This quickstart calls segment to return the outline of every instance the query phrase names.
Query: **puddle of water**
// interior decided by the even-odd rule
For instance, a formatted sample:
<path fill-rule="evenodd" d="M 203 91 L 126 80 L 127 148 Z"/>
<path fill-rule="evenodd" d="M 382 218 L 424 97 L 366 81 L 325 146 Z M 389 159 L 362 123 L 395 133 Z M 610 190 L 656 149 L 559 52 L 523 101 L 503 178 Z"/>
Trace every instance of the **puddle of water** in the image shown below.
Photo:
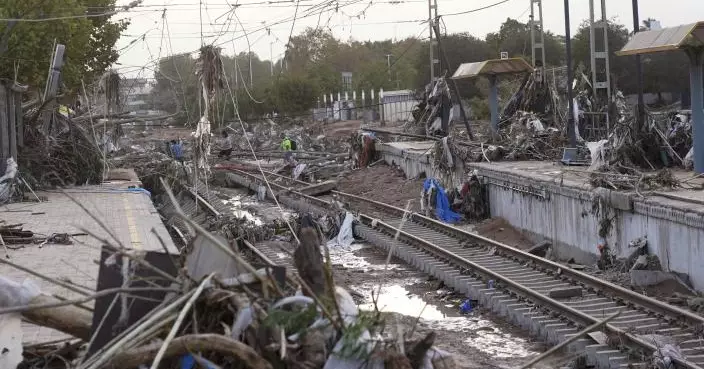
<path fill-rule="evenodd" d="M 366 272 L 373 271 L 379 271 L 384 270 L 385 264 L 384 262 L 378 263 L 370 263 L 365 256 L 355 256 L 355 252 L 364 249 L 375 247 L 365 243 L 356 243 L 345 249 L 331 249 L 330 254 L 331 262 L 334 264 L 338 264 L 350 269 L 359 269 Z M 387 265 L 387 270 L 396 270 L 401 266 L 392 262 Z"/>
<path fill-rule="evenodd" d="M 372 264 L 365 260 L 365 258 L 354 255 L 354 252 L 359 250 L 370 246 L 362 244 L 352 244 L 349 249 L 330 249 L 330 259 L 333 264 L 338 264 L 342 265 L 347 268 L 358 269 L 365 269 Z"/>
<path fill-rule="evenodd" d="M 392 312 L 415 317 L 419 316 L 423 319 L 434 320 L 438 320 L 446 318 L 446 314 L 439 310 L 437 306 L 428 304 L 419 296 L 411 294 L 403 287 L 398 285 L 391 285 L 387 286 L 382 286 L 380 295 L 377 304 L 381 312 Z M 374 310 L 373 302 L 358 306 L 363 310 Z"/>
<path fill-rule="evenodd" d="M 468 315 L 461 315 L 455 305 L 446 303 L 441 305 L 427 304 L 421 296 L 411 293 L 404 287 L 400 285 L 386 285 L 381 287 L 381 294 L 378 300 L 379 309 L 384 312 L 391 312 L 413 317 L 420 317 L 420 323 L 431 329 L 466 333 L 469 337 L 461 341 L 466 345 L 488 354 L 496 358 L 522 358 L 535 353 L 529 349 L 530 344 L 527 340 L 508 332 L 499 325 L 472 313 Z M 359 306 L 363 310 L 374 310 L 374 304 L 370 302 Z M 370 291 L 373 287 L 367 287 L 356 291 Z M 404 280 L 407 285 L 415 281 Z M 364 296 L 370 301 L 370 296 Z M 436 291 L 441 294 L 444 291 Z"/>

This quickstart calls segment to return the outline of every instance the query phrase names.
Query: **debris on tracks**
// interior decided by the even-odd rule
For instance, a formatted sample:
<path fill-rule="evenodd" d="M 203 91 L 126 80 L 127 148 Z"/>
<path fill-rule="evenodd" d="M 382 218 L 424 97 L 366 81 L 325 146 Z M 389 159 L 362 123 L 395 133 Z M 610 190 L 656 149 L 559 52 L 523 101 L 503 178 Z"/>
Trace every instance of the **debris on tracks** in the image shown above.
<path fill-rule="evenodd" d="M 101 271 L 117 268 L 113 273 L 121 274 L 119 263 L 129 260 L 135 271 L 119 288 L 98 291 L 74 300 L 58 301 L 40 292 L 29 283 L 4 282 L 11 294 L 0 303 L 0 312 L 44 313 L 44 319 L 32 318 L 33 322 L 57 329 L 71 336 L 71 341 L 25 348 L 22 368 L 42 368 L 48 366 L 59 368 L 135 368 L 139 367 L 180 368 L 188 362 L 207 367 L 238 368 L 444 368 L 440 362 L 450 363 L 451 356 L 433 347 L 434 337 L 432 333 L 420 340 L 409 340 L 396 329 L 389 329 L 380 310 L 360 311 L 349 293 L 334 282 L 329 258 L 322 256 L 321 247 L 324 238 L 319 232 L 316 219 L 305 215 L 296 227 L 294 236 L 310 247 L 297 246 L 296 273 L 277 274 L 275 266 L 268 265 L 255 269 L 255 260 L 247 259 L 238 240 L 250 236 L 234 228 L 229 241 L 213 236 L 177 205 L 172 214 L 189 225 L 198 236 L 194 241 L 218 251 L 231 267 L 211 269 L 202 274 L 203 265 L 192 266 L 194 247 L 185 247 L 171 274 L 138 251 L 110 246 L 103 250 L 108 253 L 101 260 Z M 151 301 L 151 309 L 137 315 L 129 307 L 126 320 L 111 321 L 99 315 L 91 318 L 89 312 L 73 304 L 96 299 L 95 313 L 117 300 L 116 307 L 139 300 L 143 291 L 161 291 L 164 301 Z M 180 202 L 164 180 L 164 192 L 170 202 Z M 147 285 L 140 269 L 155 273 Z M 58 316 L 60 309 L 46 309 L 47 306 L 63 306 L 65 312 Z M 100 331 L 112 333 L 101 339 L 95 339 Z M 318 260 L 317 268 L 312 267 L 312 260 Z"/>

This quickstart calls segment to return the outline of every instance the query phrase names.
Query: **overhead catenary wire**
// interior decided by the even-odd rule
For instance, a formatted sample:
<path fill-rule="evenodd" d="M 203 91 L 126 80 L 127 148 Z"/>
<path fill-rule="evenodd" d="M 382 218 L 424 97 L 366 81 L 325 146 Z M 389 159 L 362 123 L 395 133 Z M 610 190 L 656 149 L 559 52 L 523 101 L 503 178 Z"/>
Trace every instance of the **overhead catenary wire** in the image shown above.
<path fill-rule="evenodd" d="M 462 15 L 471 13 L 487 9 L 506 3 L 512 0 L 503 0 L 498 2 L 485 6 L 468 10 L 452 13 L 442 14 L 437 17 L 451 16 Z"/>

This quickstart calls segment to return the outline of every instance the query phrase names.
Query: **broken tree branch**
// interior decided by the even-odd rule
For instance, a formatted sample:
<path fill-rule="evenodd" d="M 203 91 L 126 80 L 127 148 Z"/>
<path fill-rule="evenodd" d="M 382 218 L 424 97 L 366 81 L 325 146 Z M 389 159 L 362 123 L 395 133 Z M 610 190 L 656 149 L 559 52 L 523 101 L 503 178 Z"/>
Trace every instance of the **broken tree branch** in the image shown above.
<path fill-rule="evenodd" d="M 256 369 L 272 369 L 271 364 L 262 358 L 255 350 L 243 343 L 239 342 L 220 334 L 194 334 L 179 337 L 170 342 L 164 353 L 164 358 L 179 356 L 193 352 L 209 351 L 234 357 L 247 368 Z M 156 355 L 162 344 L 157 343 L 132 350 L 123 352 L 116 356 L 108 363 L 107 367 L 112 368 L 133 368 L 145 362 L 149 361 Z"/>
<path fill-rule="evenodd" d="M 30 305 L 17 307 L 21 309 L 15 311 L 22 312 L 23 317 L 35 324 L 45 327 L 51 328 L 68 334 L 87 342 L 90 340 L 90 334 L 92 322 L 92 314 L 84 310 L 74 306 L 65 306 L 73 304 L 70 302 L 65 302 L 51 296 L 41 294 L 31 300 Z M 28 306 L 32 306 L 34 309 L 22 310 Z M 51 309 L 39 308 L 40 306 L 49 307 L 53 307 Z"/>
<path fill-rule="evenodd" d="M 22 313 L 35 310 L 59 307 L 78 304 L 90 301 L 100 297 L 116 293 L 140 292 L 149 291 L 174 291 L 178 292 L 178 289 L 170 288 L 138 287 L 133 287 L 131 288 L 117 288 L 107 289 L 97 292 L 94 294 L 77 299 L 71 300 L 66 300 L 62 301 L 57 299 L 51 302 L 45 301 L 44 303 L 34 304 L 4 308 L 0 308 L 0 315 L 9 313 L 20 312 Z M 44 295 L 42 295 L 48 297 L 50 296 Z"/>

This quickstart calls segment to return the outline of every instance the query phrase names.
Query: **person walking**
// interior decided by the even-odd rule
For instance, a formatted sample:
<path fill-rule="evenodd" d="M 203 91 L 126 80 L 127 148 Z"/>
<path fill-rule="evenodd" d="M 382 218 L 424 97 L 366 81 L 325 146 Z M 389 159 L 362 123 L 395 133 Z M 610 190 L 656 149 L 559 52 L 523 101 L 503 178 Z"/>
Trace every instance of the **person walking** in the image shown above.
<path fill-rule="evenodd" d="M 218 156 L 220 158 L 229 158 L 232 153 L 233 149 L 233 147 L 232 136 L 229 136 L 226 130 L 222 130 L 222 137 L 220 146 L 220 150 Z"/>
<path fill-rule="evenodd" d="M 292 141 L 288 136 L 284 136 L 284 138 L 280 146 L 282 150 L 283 152 L 284 150 L 284 162 L 290 164 L 292 164 L 293 157 L 293 153 L 292 150 L 294 150 L 294 146 Z"/>

